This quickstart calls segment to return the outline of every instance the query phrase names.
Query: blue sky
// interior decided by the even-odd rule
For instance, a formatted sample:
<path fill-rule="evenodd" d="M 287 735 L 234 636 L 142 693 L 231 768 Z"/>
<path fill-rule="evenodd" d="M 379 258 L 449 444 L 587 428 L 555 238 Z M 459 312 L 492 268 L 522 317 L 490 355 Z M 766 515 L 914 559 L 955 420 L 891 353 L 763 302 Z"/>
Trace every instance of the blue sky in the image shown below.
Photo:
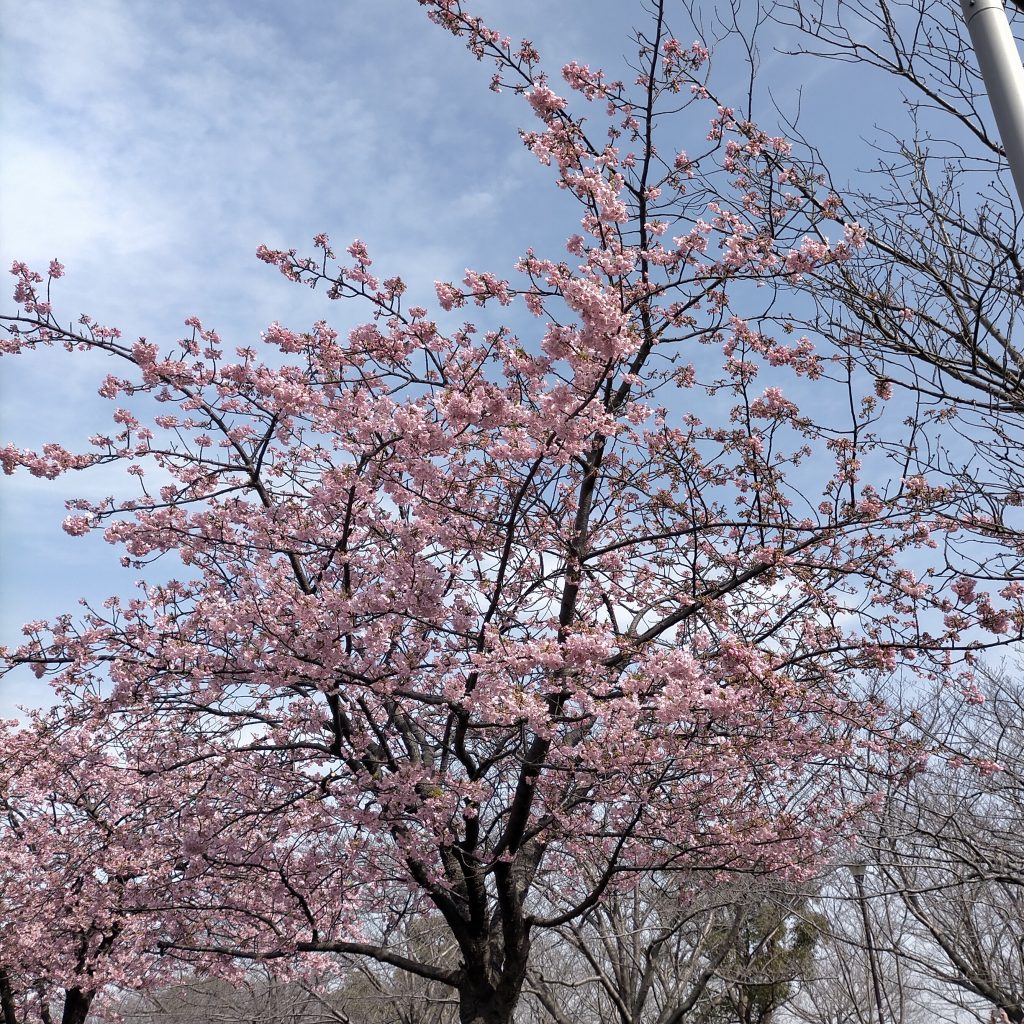
<path fill-rule="evenodd" d="M 83 311 L 132 335 L 168 342 L 186 333 L 181 321 L 193 314 L 220 331 L 230 346 L 248 344 L 273 320 L 301 328 L 324 316 L 341 330 L 358 320 L 358 313 L 294 286 L 254 258 L 258 243 L 307 250 L 313 234 L 326 230 L 338 244 L 362 237 L 382 272 L 400 274 L 430 304 L 433 280 L 460 278 L 467 265 L 504 275 L 528 245 L 553 253 L 576 227 L 577 211 L 518 142 L 516 128 L 531 121 L 524 103 L 489 92 L 490 67 L 478 65 L 457 41 L 430 24 L 415 0 L 311 0 L 305 3 L 106 0 L 0 0 L 3 156 L 0 165 L 0 264 L 20 259 L 41 268 L 54 256 L 68 267 L 54 300 L 58 315 L 73 320 Z M 22 622 L 74 610 L 77 599 L 128 591 L 138 572 L 118 568 L 118 553 L 95 537 L 71 539 L 59 529 L 67 497 L 110 493 L 116 482 L 91 474 L 48 482 L 21 475 L 0 479 L 0 643 L 17 643 Z M 57 351 L 0 363 L 0 442 L 34 447 L 52 439 L 73 447 L 108 425 L 111 406 L 94 396 L 102 371 L 95 361 Z M 571 58 L 622 74 L 620 55 L 630 51 L 628 29 L 641 4 L 612 0 L 488 0 L 477 8 L 496 29 L 533 39 L 552 72 Z M 873 87 L 865 78 L 852 93 L 848 68 L 769 58 L 764 67 L 780 100 L 792 103 L 803 85 L 805 118 L 850 169 L 864 151 L 856 132 L 870 133 Z M 48 700 L 48 691 L 25 674 L 0 680 L 0 715 Z"/>

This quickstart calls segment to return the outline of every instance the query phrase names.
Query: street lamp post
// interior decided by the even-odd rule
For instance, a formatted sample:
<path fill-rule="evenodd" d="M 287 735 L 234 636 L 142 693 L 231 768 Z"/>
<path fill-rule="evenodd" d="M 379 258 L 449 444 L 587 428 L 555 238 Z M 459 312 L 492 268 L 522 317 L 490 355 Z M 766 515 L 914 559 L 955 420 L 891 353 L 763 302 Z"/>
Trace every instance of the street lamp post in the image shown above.
<path fill-rule="evenodd" d="M 865 942 L 867 948 L 873 993 L 877 1015 L 877 1024 L 884 1024 L 883 1009 L 883 999 L 880 981 L 880 974 L 875 951 L 863 883 L 866 867 L 864 863 L 859 862 L 849 866 L 854 880 L 864 928 Z"/>
<path fill-rule="evenodd" d="M 961 0 L 961 8 L 968 28 L 1002 143 L 1021 204 L 1024 209 L 1024 69 L 1006 15 L 1003 0 Z M 1013 0 L 1016 6 L 1024 8 L 1024 0 Z"/>

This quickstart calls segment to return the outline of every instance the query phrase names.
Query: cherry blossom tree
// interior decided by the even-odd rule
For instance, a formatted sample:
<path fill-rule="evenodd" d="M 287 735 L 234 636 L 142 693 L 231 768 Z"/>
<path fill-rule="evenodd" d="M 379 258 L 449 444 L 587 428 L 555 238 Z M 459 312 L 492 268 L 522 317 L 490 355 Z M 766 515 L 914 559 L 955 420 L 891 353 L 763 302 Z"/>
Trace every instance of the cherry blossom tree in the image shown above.
<path fill-rule="evenodd" d="M 38 718 L 25 728 L 5 724 L 2 734 L 4 757 L 0 770 L 0 921 L 0 994 L 4 1024 L 20 1024 L 31 1019 L 58 1019 L 64 1024 L 83 1024 L 98 992 L 109 984 L 141 984 L 139 953 L 153 947 L 152 921 L 132 912 L 148 902 L 147 893 L 160 885 L 159 876 L 140 870 L 142 863 L 155 864 L 159 859 L 141 855 L 146 845 L 174 831 L 156 817 L 163 802 L 147 799 L 144 781 L 116 761 L 116 742 L 79 730 L 69 731 Z"/>
<path fill-rule="evenodd" d="M 830 222 L 836 205 L 790 183 L 789 144 L 739 116 L 707 89 L 708 50 L 671 35 L 664 2 L 651 3 L 630 83 L 570 62 L 561 96 L 529 41 L 514 45 L 454 0 L 421 0 L 430 18 L 497 67 L 491 88 L 524 96 L 537 123 L 522 139 L 583 212 L 579 230 L 554 257 L 527 250 L 510 280 L 476 269 L 412 305 L 399 275 L 382 277 L 358 239 L 338 256 L 326 235 L 316 236 L 313 256 L 259 247 L 258 256 L 290 280 L 364 306 L 368 319 L 343 335 L 321 320 L 305 331 L 270 324 L 258 345 L 231 346 L 194 317 L 178 347 L 123 336 L 87 315 L 68 327 L 52 312 L 50 288 L 65 272 L 14 265 L 17 311 L 4 317 L 8 357 L 53 344 L 96 361 L 115 424 L 81 451 L 0 449 L 4 469 L 50 477 L 101 466 L 125 466 L 136 496 L 69 501 L 68 533 L 102 532 L 130 567 L 177 559 L 178 576 L 73 616 L 29 624 L 7 667 L 52 676 L 68 731 L 87 739 L 102 795 L 61 801 L 34 845 L 44 856 L 5 862 L 5 875 L 44 901 L 57 899 L 59 848 L 78 827 L 110 830 L 103 856 L 79 875 L 96 908 L 73 919 L 91 954 L 118 923 L 119 983 L 142 984 L 148 959 L 224 972 L 254 960 L 299 973 L 335 956 L 361 956 L 453 991 L 464 1024 L 508 1024 L 521 995 L 535 934 L 563 927 L 654 869 L 805 874 L 862 809 L 839 783 L 853 769 L 898 778 L 912 762 L 874 688 L 898 664 L 956 679 L 956 653 L 981 632 L 1003 641 L 1021 622 L 1017 592 L 995 597 L 928 564 L 938 540 L 961 529 L 948 514 L 951 492 L 907 471 L 909 439 L 885 417 L 885 390 L 859 374 L 846 352 L 793 336 L 784 300 L 798 277 L 854 259 L 865 234 L 856 222 Z M 17 975 L 57 978 L 67 991 L 96 992 L 92 961 L 30 964 L 26 908 L 3 953 Z M 402 946 L 403 924 L 429 910 L 449 932 L 443 956 Z M 24 800 L 52 804 L 53 777 L 41 777 Z M 118 907 L 128 899 L 132 924 L 125 942 Z M 480 322 L 457 322 L 473 306 Z"/>

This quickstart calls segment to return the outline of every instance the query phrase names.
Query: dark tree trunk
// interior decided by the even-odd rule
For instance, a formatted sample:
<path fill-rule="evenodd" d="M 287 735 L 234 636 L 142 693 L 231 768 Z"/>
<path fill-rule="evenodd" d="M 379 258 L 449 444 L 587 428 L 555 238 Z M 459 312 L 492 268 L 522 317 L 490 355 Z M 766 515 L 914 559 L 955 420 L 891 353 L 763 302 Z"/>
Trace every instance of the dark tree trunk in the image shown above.
<path fill-rule="evenodd" d="M 482 899 L 480 909 L 481 927 L 473 934 L 464 934 L 459 938 L 464 960 L 456 985 L 459 997 L 459 1024 L 511 1024 L 525 983 L 531 945 L 529 933 L 522 911 L 521 891 L 526 888 L 521 879 L 512 878 L 507 865 L 501 863 L 495 873 L 499 910 L 491 910 L 490 919 L 484 916 L 489 909 Z"/>
<path fill-rule="evenodd" d="M 489 978 L 486 971 L 464 969 L 459 990 L 460 1024 L 512 1024 L 515 1011 L 519 1002 L 526 975 L 526 965 L 529 949 L 528 944 L 511 963 L 506 960 L 501 971 Z"/>
<path fill-rule="evenodd" d="M 79 988 L 71 988 L 66 990 L 64 1008 L 60 1024 L 85 1024 L 94 996 L 92 992 L 87 993 Z"/>
<path fill-rule="evenodd" d="M 6 968 L 0 966 L 0 1013 L 3 1024 L 18 1024 L 12 983 Z"/>
<path fill-rule="evenodd" d="M 513 1016 L 518 1000 L 518 992 L 514 995 L 498 992 L 488 985 L 460 988 L 459 1020 L 461 1024 L 512 1024 Z"/>

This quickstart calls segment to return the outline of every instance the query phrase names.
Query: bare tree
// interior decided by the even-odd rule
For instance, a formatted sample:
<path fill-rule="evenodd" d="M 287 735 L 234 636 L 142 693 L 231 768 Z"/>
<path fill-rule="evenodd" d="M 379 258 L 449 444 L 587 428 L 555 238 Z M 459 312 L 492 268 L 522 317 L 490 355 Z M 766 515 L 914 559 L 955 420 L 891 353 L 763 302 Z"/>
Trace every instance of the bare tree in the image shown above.
<path fill-rule="evenodd" d="M 560 1024 L 582 1020 L 616 1021 L 622 1024 L 666 1024 L 769 1021 L 773 1012 L 791 997 L 794 980 L 808 966 L 816 936 L 816 920 L 801 913 L 807 895 L 776 880 L 748 879 L 719 882 L 662 874 L 629 892 L 613 894 L 583 919 L 563 928 L 559 941 L 530 973 L 530 990 L 543 1012 L 540 1019 Z"/>
<path fill-rule="evenodd" d="M 833 221 L 865 231 L 867 243 L 856 260 L 820 268 L 793 282 L 814 298 L 815 312 L 803 325 L 831 338 L 877 377 L 880 394 L 902 389 L 917 435 L 915 456 L 907 470 L 923 472 L 932 484 L 951 488 L 960 498 L 959 514 L 943 523 L 949 570 L 1012 585 L 1021 577 L 1021 524 L 1015 510 L 1024 502 L 1024 351 L 1019 338 L 1024 279 L 1020 214 L 957 0 L 779 0 L 771 14 L 793 34 L 792 52 L 855 65 L 859 83 L 876 72 L 903 94 L 905 115 L 901 126 L 879 131 L 875 167 L 861 169 L 858 187 L 850 187 L 812 144 L 805 144 L 803 173 L 790 176 L 789 186 L 814 200 Z M 952 537 L 969 524 L 989 539 L 965 545 Z M 1020 38 L 1021 18 L 1012 22 Z"/>
<path fill-rule="evenodd" d="M 802 324 L 831 338 L 877 378 L 879 395 L 902 390 L 916 443 L 906 471 L 951 496 L 957 511 L 930 523 L 935 541 L 944 547 L 947 573 L 961 576 L 945 614 L 947 626 L 979 600 L 974 580 L 1010 599 L 1020 594 L 1024 565 L 1024 349 L 1020 337 L 1024 281 L 1020 212 L 957 0 L 779 0 L 770 14 L 794 33 L 791 53 L 855 65 L 859 82 L 873 73 L 885 76 L 904 94 L 903 126 L 884 132 L 874 169 L 853 189 L 806 139 L 803 169 L 786 183 L 838 223 L 865 232 L 867 244 L 858 259 L 818 268 L 794 281 L 814 302 L 814 312 Z M 867 923 L 879 927 L 876 974 L 884 963 L 917 976 L 950 1015 L 968 1011 L 980 1020 L 1024 1021 L 1024 692 L 1012 673 L 980 671 L 978 693 L 940 691 L 916 722 L 935 754 L 930 766 L 910 787 L 890 793 L 872 845 L 877 863 L 858 955 L 867 957 Z M 810 1019 L 859 1020 L 877 996 L 852 977 L 849 958 L 824 952 L 817 965 L 830 973 L 831 997 L 813 984 L 800 996 Z M 990 610 L 990 626 L 1020 626 L 1020 613 Z M 839 915 L 851 950 L 858 915 Z M 1019 12 L 1010 19 L 1020 41 L 1022 20 Z M 977 531 L 965 544 L 964 526 Z"/>
<path fill-rule="evenodd" d="M 151 991 L 132 994 L 111 1002 L 118 1019 L 128 1024 L 317 1024 L 453 1024 L 459 1014 L 451 994 L 397 972 L 390 975 L 354 957 L 319 975 L 305 973 L 284 981 L 264 966 L 250 965 L 241 976 L 231 980 L 184 975 L 178 984 Z M 425 920 L 410 950 L 421 945 L 424 932 L 433 939 L 438 933 L 435 923 Z"/>
<path fill-rule="evenodd" d="M 904 908 L 903 938 L 897 951 L 904 962 L 948 992 L 949 985 L 983 1001 L 1014 1024 L 1024 1021 L 1024 714 L 1024 689 L 1013 675 L 1001 672 L 984 672 L 980 680 L 981 696 L 976 698 L 945 690 L 936 696 L 921 726 L 938 751 L 929 768 L 907 788 L 889 796 L 874 849 L 887 890 Z"/>
<path fill-rule="evenodd" d="M 128 995 L 112 1004 L 118 1018 L 128 1024 L 273 1024 L 355 1024 L 344 1012 L 333 1004 L 329 994 L 334 986 L 332 979 L 326 977 L 310 982 L 282 982 L 261 968 L 253 966 L 232 982 L 219 978 L 182 977 L 179 983 L 156 990 Z"/>

